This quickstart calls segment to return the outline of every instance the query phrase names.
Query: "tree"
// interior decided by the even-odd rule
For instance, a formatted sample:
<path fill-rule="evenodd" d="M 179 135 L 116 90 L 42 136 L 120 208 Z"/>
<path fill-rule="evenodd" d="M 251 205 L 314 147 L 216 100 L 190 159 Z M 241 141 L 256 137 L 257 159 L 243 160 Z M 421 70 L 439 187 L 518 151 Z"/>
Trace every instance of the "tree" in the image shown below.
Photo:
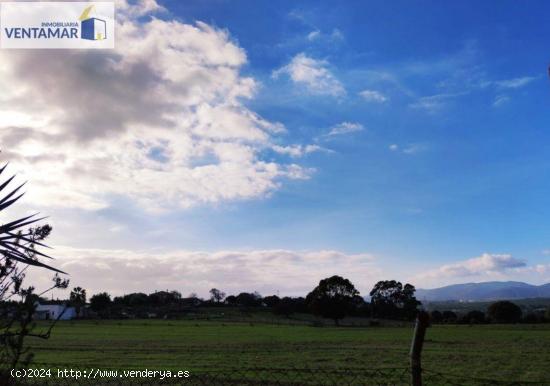
<path fill-rule="evenodd" d="M 435 310 L 430 313 L 430 321 L 435 324 L 440 323 L 443 321 L 443 316 L 441 312 L 437 310 Z"/>
<path fill-rule="evenodd" d="M 293 299 L 289 297 L 284 297 L 278 301 L 274 306 L 273 308 L 273 312 L 278 315 L 283 315 L 288 318 L 289 316 L 295 312 L 296 306 L 294 299 Z"/>
<path fill-rule="evenodd" d="M 270 308 L 272 308 L 276 306 L 279 303 L 281 299 L 276 295 L 271 295 L 263 298 L 263 301 L 266 306 Z"/>
<path fill-rule="evenodd" d="M 456 323 L 457 319 L 458 318 L 456 313 L 452 311 L 448 310 L 444 311 L 443 310 L 442 316 L 443 322 L 446 323 Z"/>
<path fill-rule="evenodd" d="M 408 283 L 403 286 L 402 283 L 394 280 L 387 280 L 376 283 L 370 293 L 371 299 L 371 303 L 375 316 L 386 318 L 404 318 L 409 320 L 415 318 L 417 311 L 417 307 L 421 304 L 414 295 L 415 291 L 415 287 Z"/>
<path fill-rule="evenodd" d="M 246 308 L 251 307 L 256 307 L 260 306 L 262 302 L 262 298 L 260 294 L 256 292 L 252 293 L 250 293 L 242 292 L 236 296 L 236 302 L 238 305 Z"/>
<path fill-rule="evenodd" d="M 354 297 L 360 294 L 349 280 L 335 274 L 334 276 L 321 280 L 316 288 L 306 296 L 306 302 L 308 306 L 314 314 L 333 319 L 336 325 L 339 325 L 339 320 L 349 314 L 353 304 Z"/>
<path fill-rule="evenodd" d="M 216 303 L 218 303 L 218 304 L 222 302 L 226 295 L 225 292 L 223 292 L 215 288 L 212 288 L 209 292 L 211 295 L 211 300 Z"/>
<path fill-rule="evenodd" d="M 75 310 L 78 318 L 79 317 L 81 316 L 81 311 L 82 307 L 84 307 L 86 303 L 86 290 L 80 287 L 74 287 L 70 294 L 70 302 L 75 308 Z"/>
<path fill-rule="evenodd" d="M 488 316 L 491 321 L 498 323 L 516 323 L 521 320 L 522 312 L 520 307 L 513 303 L 509 301 L 498 301 L 491 304 L 488 308 Z"/>
<path fill-rule="evenodd" d="M 90 307 L 93 311 L 98 312 L 102 312 L 104 311 L 112 304 L 111 297 L 107 292 L 102 292 L 92 296 L 90 299 Z"/>
<path fill-rule="evenodd" d="M 485 313 L 481 311 L 477 310 L 472 310 L 465 315 L 463 319 L 465 323 L 472 324 L 482 324 L 486 322 Z"/>
<path fill-rule="evenodd" d="M 62 289 L 68 287 L 68 280 L 60 278 L 57 273 L 53 278 L 53 285 L 39 294 L 34 294 L 34 287 L 23 287 L 27 267 L 33 266 L 61 273 L 63 272 L 41 262 L 40 257 L 51 258 L 39 251 L 37 247 L 47 247 L 42 243 L 51 233 L 52 227 L 48 225 L 35 226 L 42 219 L 35 214 L 11 221 L 7 221 L 0 225 L 0 362 L 12 368 L 27 365 L 33 357 L 24 343 L 27 337 L 48 338 L 56 321 L 54 321 L 44 333 L 33 333 L 33 316 L 35 312 L 37 300 L 43 295 L 55 288 Z M 23 196 L 21 189 L 24 184 L 12 188 L 15 175 L 0 183 L 0 213 L 9 208 Z M 7 165 L 0 168 L 0 176 L 5 172 Z M 0 384 L 5 381 L 0 373 Z"/>

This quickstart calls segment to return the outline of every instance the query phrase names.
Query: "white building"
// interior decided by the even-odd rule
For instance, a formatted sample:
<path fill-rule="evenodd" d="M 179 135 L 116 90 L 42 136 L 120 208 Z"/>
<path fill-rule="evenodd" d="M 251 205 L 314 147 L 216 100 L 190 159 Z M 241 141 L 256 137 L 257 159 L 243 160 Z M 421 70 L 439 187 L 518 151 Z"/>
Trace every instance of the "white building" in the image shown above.
<path fill-rule="evenodd" d="M 38 304 L 36 308 L 35 315 L 35 319 L 42 320 L 54 320 L 59 318 L 59 320 L 68 320 L 72 319 L 76 317 L 76 311 L 74 307 L 71 307 L 64 304 Z"/>

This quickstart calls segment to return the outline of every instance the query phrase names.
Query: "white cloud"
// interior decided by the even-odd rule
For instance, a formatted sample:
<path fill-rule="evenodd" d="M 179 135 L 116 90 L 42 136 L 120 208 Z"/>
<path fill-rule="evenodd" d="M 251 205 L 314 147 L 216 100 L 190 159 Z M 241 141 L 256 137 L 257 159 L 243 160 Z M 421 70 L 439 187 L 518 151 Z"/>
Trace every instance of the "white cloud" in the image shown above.
<path fill-rule="evenodd" d="M 273 146 L 275 136 L 285 131 L 283 124 L 266 120 L 245 106 L 242 101 L 253 97 L 257 87 L 256 80 L 241 75 L 240 70 L 247 60 L 244 50 L 234 43 L 227 32 L 200 22 L 193 26 L 172 20 L 151 19 L 145 22 L 142 16 L 162 10 L 154 0 L 146 0 L 130 6 L 125 0 L 118 3 L 117 46 L 116 50 L 36 51 L 0 51 L 0 84 L 3 94 L 0 98 L 0 141 L 5 159 L 11 161 L 17 171 L 33 184 L 28 194 L 31 202 L 42 205 L 96 209 L 108 206 L 113 196 L 125 196 L 147 208 L 186 207 L 198 204 L 262 197 L 277 189 L 285 179 L 308 178 L 310 171 L 297 165 L 265 161 L 262 154 Z M 319 73 L 329 87 L 331 78 Z"/>
<path fill-rule="evenodd" d="M 394 152 L 400 152 L 404 154 L 410 155 L 414 155 L 425 151 L 428 150 L 428 146 L 426 144 L 418 143 L 412 143 L 405 146 L 401 146 L 397 144 L 393 144 L 389 145 L 388 149 Z"/>
<path fill-rule="evenodd" d="M 531 77 L 527 76 L 525 77 L 521 77 L 503 80 L 499 81 L 495 81 L 494 83 L 497 87 L 504 88 L 520 88 L 525 86 L 530 83 L 536 79 L 535 77 Z"/>
<path fill-rule="evenodd" d="M 448 93 L 438 94 L 430 96 L 420 97 L 414 102 L 409 105 L 411 108 L 423 110 L 429 113 L 433 114 L 438 112 L 446 106 L 452 99 L 468 94 L 470 92 L 461 92 L 457 93 Z"/>
<path fill-rule="evenodd" d="M 359 123 L 349 122 L 342 122 L 332 127 L 328 133 L 327 136 L 333 136 L 347 134 L 364 130 L 364 126 L 363 125 Z"/>
<path fill-rule="evenodd" d="M 447 264 L 435 269 L 416 275 L 413 280 L 418 283 L 425 286 L 428 281 L 432 283 L 435 281 L 439 283 L 459 282 L 471 277 L 479 277 L 485 279 L 503 279 L 510 270 L 524 269 L 528 266 L 525 261 L 520 259 L 515 258 L 508 254 L 493 254 L 485 253 L 480 256 L 451 264 Z"/>
<path fill-rule="evenodd" d="M 493 106 L 495 107 L 499 107 L 509 102 L 511 98 L 505 95 L 497 95 L 494 100 L 493 102 Z"/>
<path fill-rule="evenodd" d="M 321 41 L 327 43 L 334 43 L 339 42 L 344 40 L 344 35 L 338 28 L 334 28 L 331 33 L 324 33 L 317 29 L 312 31 L 306 36 L 307 40 L 311 42 L 316 41 Z"/>
<path fill-rule="evenodd" d="M 359 94 L 365 101 L 370 102 L 384 103 L 384 102 L 388 101 L 388 98 L 378 91 L 374 90 L 364 90 L 359 93 Z"/>
<path fill-rule="evenodd" d="M 307 39 L 310 41 L 312 41 L 320 38 L 321 34 L 322 33 L 318 30 L 313 30 L 315 31 L 311 31 L 307 36 Z"/>
<path fill-rule="evenodd" d="M 304 53 L 300 53 L 293 58 L 289 64 L 273 72 L 273 77 L 277 78 L 282 74 L 287 74 L 294 83 L 304 86 L 309 93 L 317 95 L 327 95 L 335 97 L 342 97 L 346 92 L 342 84 L 336 78 L 327 67 L 329 62 L 322 60 L 317 60 L 308 56 Z"/>
<path fill-rule="evenodd" d="M 54 262 L 56 267 L 70 274 L 71 286 L 80 286 L 86 289 L 89 294 L 105 291 L 116 294 L 138 291 L 150 292 L 161 289 L 179 290 L 184 294 L 195 292 L 205 296 L 211 287 L 221 288 L 228 293 L 237 293 L 243 291 L 258 291 L 264 295 L 273 294 L 280 290 L 281 295 L 305 295 L 315 287 L 321 279 L 336 274 L 349 278 L 365 294 L 380 275 L 380 270 L 374 265 L 373 256 L 365 253 L 349 254 L 334 250 L 300 251 L 277 249 L 270 250 L 228 251 L 207 252 L 203 251 L 171 251 L 167 252 L 90 249 L 80 249 L 65 247 L 59 247 L 55 249 L 58 257 Z M 36 269 L 28 279 L 39 288 L 45 287 L 49 278 L 44 276 L 44 272 Z"/>
<path fill-rule="evenodd" d="M 318 145 L 309 144 L 307 145 L 292 145 L 286 146 L 274 145 L 272 148 L 274 151 L 280 154 L 288 155 L 292 157 L 299 157 L 315 152 L 323 151 L 326 152 L 333 152 L 330 150 L 322 147 Z"/>

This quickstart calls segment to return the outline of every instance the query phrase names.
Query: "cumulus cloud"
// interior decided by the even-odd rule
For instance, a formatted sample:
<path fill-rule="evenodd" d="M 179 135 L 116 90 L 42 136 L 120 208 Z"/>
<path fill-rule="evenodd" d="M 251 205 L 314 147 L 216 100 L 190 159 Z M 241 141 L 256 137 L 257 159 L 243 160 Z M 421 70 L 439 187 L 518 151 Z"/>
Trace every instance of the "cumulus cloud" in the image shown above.
<path fill-rule="evenodd" d="M 162 20 L 146 16 L 163 10 L 154 0 L 146 0 L 130 6 L 126 1 L 117 2 L 117 48 L 113 50 L 69 50 L 61 52 L 30 50 L 0 52 L 0 142 L 5 158 L 17 166 L 22 178 L 32 181 L 31 200 L 37 204 L 96 209 L 108 206 L 112 197 L 126 196 L 148 208 L 179 207 L 264 196 L 277 189 L 285 179 L 308 178 L 310 170 L 293 164 L 264 161 L 263 152 L 271 148 L 275 137 L 286 131 L 282 124 L 266 120 L 245 106 L 243 101 L 253 97 L 258 85 L 254 79 L 240 75 L 240 70 L 247 60 L 246 53 L 231 38 L 228 32 L 199 22 L 193 25 L 171 20 Z"/>
<path fill-rule="evenodd" d="M 55 249 L 58 258 L 55 262 L 55 266 L 69 273 L 79 283 L 73 283 L 87 289 L 88 293 L 107 291 L 114 294 L 133 291 L 151 292 L 160 289 L 178 290 L 184 294 L 195 292 L 206 296 L 209 289 L 213 287 L 220 288 L 229 293 L 237 293 L 243 291 L 258 291 L 265 295 L 279 292 L 283 295 L 303 295 L 313 289 L 320 279 L 337 274 L 347 277 L 362 290 L 366 292 L 381 273 L 374 265 L 373 256 L 365 253 L 349 254 L 334 250 L 300 251 L 277 249 L 267 250 L 206 252 L 202 251 L 172 251 L 168 252 L 89 249 L 80 249 L 65 247 L 60 247 Z M 30 278 L 39 288 L 45 287 L 48 283 L 42 272 L 33 270 Z"/>
<path fill-rule="evenodd" d="M 374 90 L 364 90 L 360 92 L 359 93 L 359 94 L 365 101 L 370 102 L 383 103 L 387 101 L 388 101 L 388 97 L 387 97 L 378 91 Z"/>
<path fill-rule="evenodd" d="M 342 97 L 346 92 L 343 86 L 340 82 L 332 73 L 328 68 L 328 62 L 324 60 L 319 60 L 309 57 L 304 53 L 300 53 L 293 58 L 289 64 L 273 72 L 273 77 L 276 78 L 283 74 L 287 74 L 294 83 L 304 87 L 309 93 L 317 95 L 327 95 L 335 97 Z"/>
<path fill-rule="evenodd" d="M 332 127 L 328 133 L 327 136 L 334 136 L 347 134 L 364 130 L 364 126 L 363 125 L 359 123 L 349 122 L 342 122 Z"/>
<path fill-rule="evenodd" d="M 524 268 L 528 266 L 525 261 L 514 257 L 508 254 L 493 254 L 485 253 L 480 256 L 452 264 L 447 264 L 433 270 L 428 271 L 416 277 L 421 282 L 427 279 L 431 279 L 446 280 L 480 276 L 483 277 L 493 277 L 505 274 L 507 270 Z"/>

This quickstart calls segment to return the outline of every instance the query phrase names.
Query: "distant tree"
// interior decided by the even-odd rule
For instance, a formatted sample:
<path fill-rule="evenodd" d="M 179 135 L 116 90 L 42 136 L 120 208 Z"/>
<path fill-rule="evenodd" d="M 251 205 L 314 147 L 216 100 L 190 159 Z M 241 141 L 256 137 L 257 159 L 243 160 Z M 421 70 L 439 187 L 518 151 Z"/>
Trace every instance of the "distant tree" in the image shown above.
<path fill-rule="evenodd" d="M 513 303 L 509 301 L 498 301 L 491 304 L 488 308 L 488 316 L 491 321 L 498 323 L 516 323 L 521 320 L 522 312 L 520 307 Z"/>
<path fill-rule="evenodd" d="M 359 292 L 349 280 L 335 274 L 334 276 L 321 280 L 316 288 L 306 296 L 306 302 L 308 306 L 314 314 L 333 319 L 336 325 L 339 325 L 339 320 L 348 315 L 353 306 L 353 301 L 355 297 L 359 295 Z"/>
<path fill-rule="evenodd" d="M 456 313 L 452 311 L 448 310 L 442 312 L 442 318 L 444 323 L 456 323 L 458 318 Z"/>
<path fill-rule="evenodd" d="M 225 297 L 225 303 L 228 305 L 235 305 L 237 304 L 237 300 L 236 296 L 232 295 Z"/>
<path fill-rule="evenodd" d="M 98 312 L 102 312 L 104 311 L 112 304 L 111 297 L 107 292 L 102 292 L 92 296 L 90 299 L 90 307 L 93 311 Z"/>
<path fill-rule="evenodd" d="M 421 304 L 414 295 L 415 291 L 415 287 L 408 283 L 403 286 L 402 283 L 394 280 L 387 280 L 376 283 L 370 293 L 371 299 L 371 304 L 375 316 L 386 318 L 398 318 L 413 319 L 416 315 L 417 311 L 417 307 Z"/>
<path fill-rule="evenodd" d="M 209 292 L 211 296 L 211 300 L 216 303 L 218 303 L 218 304 L 222 302 L 226 295 L 225 292 L 223 292 L 215 288 L 212 288 Z"/>
<path fill-rule="evenodd" d="M 464 322 L 468 324 L 481 324 L 486 322 L 486 320 L 485 313 L 481 311 L 477 310 L 472 310 L 466 314 L 464 318 Z"/>
<path fill-rule="evenodd" d="M 548 307 L 547 308 L 545 313 L 545 317 L 546 321 L 550 321 L 550 306 Z"/>
<path fill-rule="evenodd" d="M 239 306 L 246 307 L 257 307 L 261 305 L 262 303 L 262 298 L 260 294 L 256 292 L 252 293 L 250 293 L 242 292 L 236 296 L 236 302 Z"/>
<path fill-rule="evenodd" d="M 152 293 L 148 296 L 148 301 L 150 305 L 155 306 L 167 305 L 174 304 L 178 303 L 181 298 L 182 298 L 181 294 L 177 291 L 157 291 Z"/>
<path fill-rule="evenodd" d="M 74 287 L 70 294 L 70 302 L 75 309 L 76 313 L 77 313 L 77 317 L 80 317 L 82 308 L 85 306 L 86 302 L 86 290 L 80 287 Z"/>
<path fill-rule="evenodd" d="M 443 320 L 443 316 L 441 312 L 437 310 L 435 310 L 430 313 L 430 321 L 435 324 L 441 323 Z"/>
<path fill-rule="evenodd" d="M 114 297 L 113 303 L 119 306 L 124 306 L 131 307 L 142 306 L 148 304 L 149 299 L 147 294 L 143 293 L 131 293 L 125 295 L 121 297 Z"/>
<path fill-rule="evenodd" d="M 288 318 L 291 314 L 295 313 L 296 307 L 296 305 L 293 298 L 288 297 L 284 297 L 278 301 L 273 308 L 273 312 L 278 315 L 283 315 Z"/>
<path fill-rule="evenodd" d="M 263 298 L 263 302 L 267 307 L 272 308 L 276 306 L 280 301 L 281 300 L 278 296 L 274 295 L 270 295 Z"/>

